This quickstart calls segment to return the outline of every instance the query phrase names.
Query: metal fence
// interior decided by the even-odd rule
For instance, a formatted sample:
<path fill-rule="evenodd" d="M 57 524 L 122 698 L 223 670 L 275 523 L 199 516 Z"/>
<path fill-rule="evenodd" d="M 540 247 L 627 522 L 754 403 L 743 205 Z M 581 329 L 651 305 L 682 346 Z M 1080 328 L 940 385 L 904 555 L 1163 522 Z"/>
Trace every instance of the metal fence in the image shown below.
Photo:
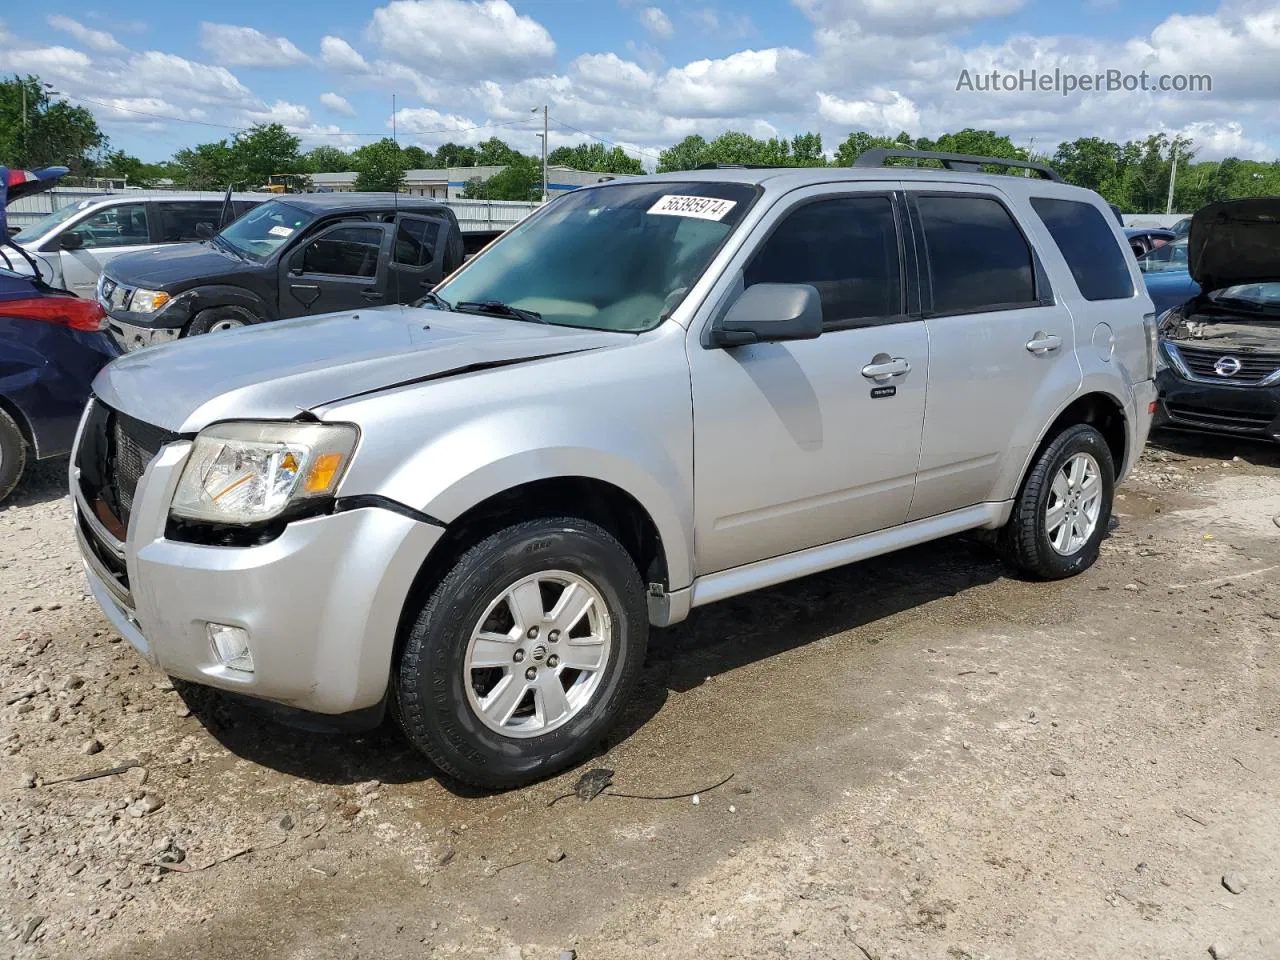
<path fill-rule="evenodd" d="M 14 201 L 7 207 L 8 224 L 24 227 L 70 204 L 86 199 L 110 195 L 130 199 L 151 196 L 172 196 L 175 191 L 131 189 L 122 191 L 107 190 L 85 187 L 59 187 Z M 473 200 L 452 199 L 437 201 L 453 207 L 463 232 L 482 232 L 503 231 L 518 223 L 540 206 L 538 202 Z M 184 197 L 196 196 L 219 201 L 225 196 L 222 192 L 197 192 L 181 191 Z M 261 194 L 267 200 L 273 195 Z"/>

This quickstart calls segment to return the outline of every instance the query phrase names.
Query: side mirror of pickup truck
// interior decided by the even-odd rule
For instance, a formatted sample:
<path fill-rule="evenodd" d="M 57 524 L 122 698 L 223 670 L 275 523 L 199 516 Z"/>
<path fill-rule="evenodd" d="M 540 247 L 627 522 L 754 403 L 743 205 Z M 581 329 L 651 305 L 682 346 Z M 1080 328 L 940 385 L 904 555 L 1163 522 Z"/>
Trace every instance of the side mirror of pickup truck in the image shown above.
<path fill-rule="evenodd" d="M 711 330 L 711 341 L 718 347 L 733 347 L 755 343 L 815 339 L 822 333 L 823 320 L 821 300 L 815 287 L 804 284 L 765 284 L 748 286 Z"/>

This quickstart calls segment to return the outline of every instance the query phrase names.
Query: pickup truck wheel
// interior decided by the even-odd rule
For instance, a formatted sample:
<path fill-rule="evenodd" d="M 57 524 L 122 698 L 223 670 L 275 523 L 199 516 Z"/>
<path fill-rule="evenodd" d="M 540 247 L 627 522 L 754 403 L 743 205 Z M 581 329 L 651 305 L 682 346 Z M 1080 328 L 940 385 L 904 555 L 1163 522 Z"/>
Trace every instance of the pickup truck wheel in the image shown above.
<path fill-rule="evenodd" d="M 252 321 L 246 318 L 242 313 L 232 310 L 217 308 L 210 308 L 198 313 L 187 326 L 185 336 L 192 336 L 235 329 L 250 325 Z"/>
<path fill-rule="evenodd" d="M 1113 459 L 1105 438 L 1092 425 L 1078 424 L 1059 433 L 1040 454 L 1031 469 L 1000 538 L 1005 558 L 1024 573 L 1043 580 L 1071 577 L 1089 568 L 1097 559 L 1101 542 L 1107 531 L 1113 506 L 1115 475 Z"/>
<path fill-rule="evenodd" d="M 519 523 L 494 534 L 470 548 L 441 580 L 411 626 L 394 680 L 400 718 L 407 737 L 450 777 L 475 786 L 497 789 L 516 787 L 552 775 L 582 759 L 599 743 L 637 682 L 647 646 L 648 621 L 642 581 L 630 556 L 612 536 L 596 525 L 577 518 L 562 517 Z"/>
<path fill-rule="evenodd" d="M 28 448 L 24 437 L 17 424 L 4 409 L 0 409 L 0 502 L 4 501 L 15 489 L 24 472 L 28 456 Z"/>

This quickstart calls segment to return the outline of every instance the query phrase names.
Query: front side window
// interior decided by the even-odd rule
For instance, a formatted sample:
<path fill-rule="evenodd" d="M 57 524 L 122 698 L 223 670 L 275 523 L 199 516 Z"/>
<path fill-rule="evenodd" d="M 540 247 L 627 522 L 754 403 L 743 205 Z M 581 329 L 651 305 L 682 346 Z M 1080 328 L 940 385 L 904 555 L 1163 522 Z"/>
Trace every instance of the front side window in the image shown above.
<path fill-rule="evenodd" d="M 202 222 L 207 224 L 212 231 L 217 226 L 221 212 L 221 202 L 184 201 L 182 202 L 163 202 L 155 205 L 159 220 L 161 242 L 187 242 L 201 239 L 197 231 L 197 225 Z"/>
<path fill-rule="evenodd" d="M 824 323 L 828 325 L 895 316 L 903 314 L 901 270 L 897 228 L 891 200 L 886 196 L 858 196 L 822 200 L 807 204 L 788 214 L 752 259 L 745 271 L 745 284 L 772 283 L 812 284 L 822 299 Z"/>
<path fill-rule="evenodd" d="M 1130 298 L 1134 293 L 1134 286 L 1125 254 L 1115 239 L 1111 226 L 1093 204 L 1078 201 L 1039 197 L 1030 199 L 1032 207 L 1045 224 L 1067 263 L 1083 298 L 1092 301 Z"/>
<path fill-rule="evenodd" d="M 959 314 L 1037 304 L 1032 253 L 1030 247 L 1005 207 L 993 198 L 956 195 L 920 195 L 917 202 L 932 281 L 932 312 L 936 314 Z"/>
<path fill-rule="evenodd" d="M 382 228 L 368 226 L 349 226 L 332 230 L 312 241 L 304 248 L 302 268 L 304 273 L 369 278 L 376 276 L 377 265 L 383 234 Z"/>
<path fill-rule="evenodd" d="M 77 224 L 69 230 L 80 237 L 82 247 L 88 249 L 143 245 L 151 242 L 146 205 L 141 203 L 131 203 L 102 208 Z"/>
<path fill-rule="evenodd" d="M 708 181 L 667 181 L 609 185 L 578 190 L 562 196 L 511 230 L 434 292 L 450 303 L 497 301 L 539 314 L 549 324 L 638 333 L 655 327 L 676 309 L 752 204 L 758 190 L 751 184 Z"/>
<path fill-rule="evenodd" d="M 282 201 L 273 200 L 256 207 L 230 224 L 217 235 L 218 240 L 230 247 L 237 253 L 255 260 L 264 261 L 268 259 L 315 218 L 312 213 Z"/>
<path fill-rule="evenodd" d="M 37 242 L 42 237 L 55 228 L 78 216 L 85 210 L 93 205 L 94 200 L 82 200 L 63 207 L 43 217 L 14 235 L 13 239 L 16 243 L 27 245 Z"/>

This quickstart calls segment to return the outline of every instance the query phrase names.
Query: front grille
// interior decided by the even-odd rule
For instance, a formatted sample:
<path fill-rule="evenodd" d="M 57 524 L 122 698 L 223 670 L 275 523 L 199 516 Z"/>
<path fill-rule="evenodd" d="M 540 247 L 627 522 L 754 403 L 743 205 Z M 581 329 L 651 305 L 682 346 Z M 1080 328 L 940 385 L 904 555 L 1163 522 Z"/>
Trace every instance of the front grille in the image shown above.
<path fill-rule="evenodd" d="M 1222 410 L 1187 404 L 1168 404 L 1168 410 L 1171 416 L 1176 419 L 1220 428 L 1240 430 L 1264 430 L 1270 426 L 1274 418 L 1265 414 L 1254 414 Z"/>
<path fill-rule="evenodd" d="M 1194 347 L 1177 344 L 1176 348 L 1190 372 L 1197 377 L 1230 383 L 1248 384 L 1261 381 L 1280 369 L 1280 354 L 1233 352 L 1217 348 Z M 1217 372 L 1217 366 L 1224 358 L 1233 359 L 1240 364 L 1239 370 L 1230 376 L 1223 376 Z"/>
<path fill-rule="evenodd" d="M 76 457 L 82 493 L 88 508 L 105 529 L 120 542 L 125 540 L 137 486 L 148 464 L 165 444 L 177 439 L 177 435 L 124 414 L 95 399 L 84 427 Z"/>

